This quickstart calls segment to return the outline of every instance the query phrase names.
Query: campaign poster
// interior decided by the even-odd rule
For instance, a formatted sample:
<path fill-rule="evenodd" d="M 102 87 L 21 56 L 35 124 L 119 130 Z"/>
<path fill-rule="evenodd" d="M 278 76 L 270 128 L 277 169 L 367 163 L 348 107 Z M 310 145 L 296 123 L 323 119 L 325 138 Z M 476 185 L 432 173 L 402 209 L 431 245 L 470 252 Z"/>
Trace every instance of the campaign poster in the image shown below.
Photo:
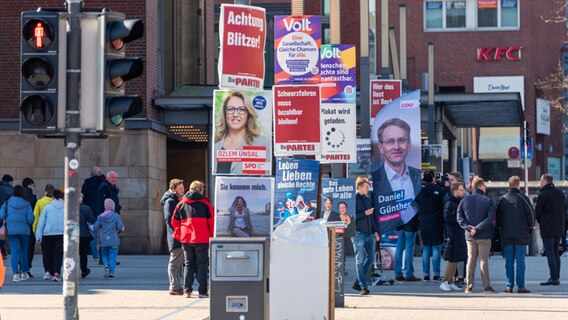
<path fill-rule="evenodd" d="M 319 161 L 287 158 L 280 158 L 276 160 L 275 204 L 274 217 L 274 226 L 276 227 L 283 223 L 290 216 L 301 214 L 306 216 L 310 219 L 315 219 L 318 212 L 317 198 L 319 171 Z"/>
<path fill-rule="evenodd" d="M 355 198 L 356 194 L 355 179 L 345 178 L 321 178 L 321 193 L 320 214 L 320 218 L 324 219 L 329 222 L 343 222 L 348 228 L 337 228 L 336 233 L 343 236 L 350 237 L 355 235 L 355 208 L 356 202 Z"/>
<path fill-rule="evenodd" d="M 308 15 L 302 16 L 274 16 L 274 44 L 275 52 L 274 54 L 275 84 L 320 84 L 320 58 L 321 36 L 321 20 L 320 16 Z"/>
<path fill-rule="evenodd" d="M 398 232 L 395 230 L 391 230 L 381 235 L 380 248 L 380 252 L 376 252 L 376 260 L 381 270 L 394 270 L 396 261 L 396 246 L 398 239 Z"/>
<path fill-rule="evenodd" d="M 272 107 L 272 95 L 270 91 L 214 90 L 213 119 L 214 123 L 213 134 L 212 170 L 214 175 L 271 175 L 272 165 L 272 118 L 273 114 Z"/>
<path fill-rule="evenodd" d="M 224 88 L 247 89 L 258 90 L 264 88 L 265 64 L 264 56 L 266 37 L 266 16 L 265 9 L 260 7 L 228 4 L 222 4 L 221 9 L 219 23 L 220 49 L 218 66 L 219 80 L 219 87 Z"/>
<path fill-rule="evenodd" d="M 372 191 L 371 159 L 371 139 L 365 139 L 358 138 L 356 141 L 356 145 L 357 151 L 356 155 L 357 159 L 356 163 L 349 163 L 347 166 L 347 177 L 355 179 L 360 176 L 369 178 L 370 184 L 370 191 Z"/>
<path fill-rule="evenodd" d="M 296 86 L 273 86 L 274 102 L 274 156 L 315 155 L 320 154 L 321 150 L 320 121 L 320 89 L 318 85 L 300 85 Z"/>
<path fill-rule="evenodd" d="M 434 173 L 443 174 L 443 149 L 441 144 L 436 144 L 432 145 L 422 145 L 422 171 L 433 171 Z"/>
<path fill-rule="evenodd" d="M 378 113 L 387 105 L 392 101 L 402 95 L 402 89 L 401 80 L 370 80 L 370 112 L 371 124 Z"/>
<path fill-rule="evenodd" d="M 334 44 L 324 44 L 321 49 L 321 97 L 322 103 L 356 103 L 356 49 L 354 45 Z"/>
<path fill-rule="evenodd" d="M 380 233 L 384 233 L 406 223 L 412 219 L 417 212 L 417 207 L 413 201 L 421 188 L 421 157 L 420 122 L 420 91 L 416 90 L 397 98 L 381 109 L 375 118 L 371 129 L 372 161 L 371 165 L 373 185 L 373 192 L 375 203 L 375 212 L 378 216 Z"/>
<path fill-rule="evenodd" d="M 238 237 L 243 238 L 263 236 L 270 237 L 272 231 L 273 199 L 274 179 L 269 177 L 231 177 L 217 176 L 215 188 L 215 237 Z"/>

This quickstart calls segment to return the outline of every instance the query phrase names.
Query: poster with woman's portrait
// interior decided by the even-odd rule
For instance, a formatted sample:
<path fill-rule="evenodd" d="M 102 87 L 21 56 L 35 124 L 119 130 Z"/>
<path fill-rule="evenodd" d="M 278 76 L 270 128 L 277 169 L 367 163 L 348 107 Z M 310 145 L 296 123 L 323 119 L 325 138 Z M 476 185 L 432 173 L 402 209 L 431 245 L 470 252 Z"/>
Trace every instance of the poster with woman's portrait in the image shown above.
<path fill-rule="evenodd" d="M 212 171 L 214 175 L 260 175 L 264 176 L 271 175 L 272 143 L 272 91 L 248 91 L 226 90 L 215 90 L 213 105 L 213 138 Z"/>
<path fill-rule="evenodd" d="M 242 238 L 263 236 L 270 237 L 272 229 L 273 196 L 274 182 L 274 178 L 264 177 L 255 178 L 251 177 L 224 177 L 216 176 L 215 209 L 215 237 L 238 237 Z"/>
<path fill-rule="evenodd" d="M 343 222 L 348 228 L 336 228 L 336 232 L 338 235 L 350 237 L 355 235 L 355 208 L 356 202 L 355 198 L 356 192 L 355 183 L 355 179 L 345 178 L 321 178 L 321 194 L 320 213 L 319 218 L 324 219 L 329 222 Z"/>

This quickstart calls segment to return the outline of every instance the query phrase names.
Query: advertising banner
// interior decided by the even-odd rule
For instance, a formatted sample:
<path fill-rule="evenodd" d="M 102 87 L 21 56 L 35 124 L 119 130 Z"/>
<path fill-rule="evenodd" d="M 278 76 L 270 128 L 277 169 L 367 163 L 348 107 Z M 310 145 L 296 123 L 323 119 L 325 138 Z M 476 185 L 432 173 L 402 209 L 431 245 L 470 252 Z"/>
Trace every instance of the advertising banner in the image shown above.
<path fill-rule="evenodd" d="M 213 117 L 214 124 L 213 131 L 214 141 L 213 145 L 212 164 L 213 174 L 234 175 L 271 175 L 272 146 L 271 142 L 272 128 L 272 95 L 270 91 L 247 91 L 225 90 L 214 90 Z"/>
<path fill-rule="evenodd" d="M 319 161 L 286 158 L 276 159 L 275 205 L 274 218 L 274 226 L 276 227 L 283 223 L 290 216 L 299 214 L 308 215 L 311 219 L 315 219 L 317 214 L 317 197 L 319 173 Z"/>
<path fill-rule="evenodd" d="M 419 130 L 420 126 L 420 90 L 415 90 L 394 100 L 380 110 L 373 123 L 371 132 L 373 192 L 375 203 L 375 212 L 378 216 L 380 233 L 384 233 L 410 221 L 417 213 L 417 209 L 413 201 L 421 188 L 421 143 Z"/>
<path fill-rule="evenodd" d="M 370 80 L 370 112 L 371 124 L 378 113 L 388 104 L 395 99 L 401 96 L 402 92 L 402 86 L 400 80 Z"/>
<path fill-rule="evenodd" d="M 274 152 L 275 156 L 310 155 L 315 155 L 320 154 L 321 150 L 320 121 L 320 89 L 318 85 L 301 85 L 297 86 L 273 86 L 274 100 Z"/>
<path fill-rule="evenodd" d="M 422 171 L 427 171 L 431 170 L 439 174 L 443 173 L 443 149 L 441 144 L 436 145 L 422 145 Z"/>
<path fill-rule="evenodd" d="M 275 84 L 319 84 L 320 80 L 320 57 L 321 35 L 321 21 L 320 16 L 306 15 L 302 16 L 274 16 L 274 46 L 275 50 L 274 57 L 274 68 Z"/>
<path fill-rule="evenodd" d="M 355 232 L 355 207 L 356 203 L 355 198 L 356 192 L 355 183 L 355 179 L 343 178 L 321 178 L 321 192 L 320 217 L 330 222 L 342 221 L 348 228 L 337 228 L 335 233 L 348 237 L 354 236 Z"/>
<path fill-rule="evenodd" d="M 267 177 L 225 177 L 217 176 L 215 188 L 215 237 L 252 237 L 263 236 L 270 237 L 272 232 L 273 202 L 274 179 Z"/>
<path fill-rule="evenodd" d="M 396 261 L 395 259 L 396 255 L 396 249 L 398 238 L 398 232 L 395 230 L 391 230 L 381 235 L 380 248 L 380 253 L 378 252 L 375 254 L 377 255 L 376 260 L 379 265 L 379 269 L 384 270 L 394 270 Z"/>
<path fill-rule="evenodd" d="M 218 66 L 219 80 L 219 88 L 225 88 L 248 89 L 262 89 L 264 85 L 265 65 L 264 57 L 266 34 L 266 16 L 265 9 L 260 7 L 228 4 L 222 4 L 221 9 L 219 23 L 220 49 Z"/>
<path fill-rule="evenodd" d="M 332 44 L 322 45 L 321 52 L 321 97 L 322 103 L 356 103 L 356 49 L 354 45 Z"/>

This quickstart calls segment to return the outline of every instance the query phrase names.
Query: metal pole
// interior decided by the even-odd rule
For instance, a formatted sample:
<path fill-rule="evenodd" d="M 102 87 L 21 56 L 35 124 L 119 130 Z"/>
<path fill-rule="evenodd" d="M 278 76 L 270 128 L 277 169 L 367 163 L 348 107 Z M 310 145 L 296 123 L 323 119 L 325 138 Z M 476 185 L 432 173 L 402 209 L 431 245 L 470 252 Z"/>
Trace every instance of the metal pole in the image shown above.
<path fill-rule="evenodd" d="M 434 43 L 428 43 L 428 140 L 429 144 L 435 144 L 435 124 L 436 118 L 435 114 L 434 91 Z"/>
<path fill-rule="evenodd" d="M 525 190 L 525 194 L 528 198 L 529 194 L 528 177 L 528 138 L 529 138 L 527 134 L 527 120 L 523 121 L 523 138 L 524 158 L 524 178 Z"/>
<path fill-rule="evenodd" d="M 67 0 L 68 15 L 67 20 L 67 67 L 66 71 L 67 79 L 66 131 L 65 142 L 66 149 L 65 164 L 65 203 L 64 208 L 65 216 L 63 289 L 64 303 L 64 320 L 79 319 L 78 308 L 78 281 L 79 259 L 79 200 L 79 171 L 80 139 L 80 116 L 79 112 L 81 69 L 81 16 L 82 0 Z"/>

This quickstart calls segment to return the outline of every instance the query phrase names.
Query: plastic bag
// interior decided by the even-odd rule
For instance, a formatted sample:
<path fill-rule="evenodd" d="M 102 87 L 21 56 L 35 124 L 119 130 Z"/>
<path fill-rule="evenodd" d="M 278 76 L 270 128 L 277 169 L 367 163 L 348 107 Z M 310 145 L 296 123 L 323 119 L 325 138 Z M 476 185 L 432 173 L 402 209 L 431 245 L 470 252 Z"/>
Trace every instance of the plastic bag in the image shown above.
<path fill-rule="evenodd" d="M 324 247 L 328 247 L 328 234 L 325 220 L 321 219 L 305 222 L 306 219 L 309 218 L 309 214 L 304 214 L 300 213 L 300 214 L 288 217 L 281 225 L 276 228 L 273 234 L 273 242 L 282 241 L 286 243 L 295 243 L 309 246 Z"/>

